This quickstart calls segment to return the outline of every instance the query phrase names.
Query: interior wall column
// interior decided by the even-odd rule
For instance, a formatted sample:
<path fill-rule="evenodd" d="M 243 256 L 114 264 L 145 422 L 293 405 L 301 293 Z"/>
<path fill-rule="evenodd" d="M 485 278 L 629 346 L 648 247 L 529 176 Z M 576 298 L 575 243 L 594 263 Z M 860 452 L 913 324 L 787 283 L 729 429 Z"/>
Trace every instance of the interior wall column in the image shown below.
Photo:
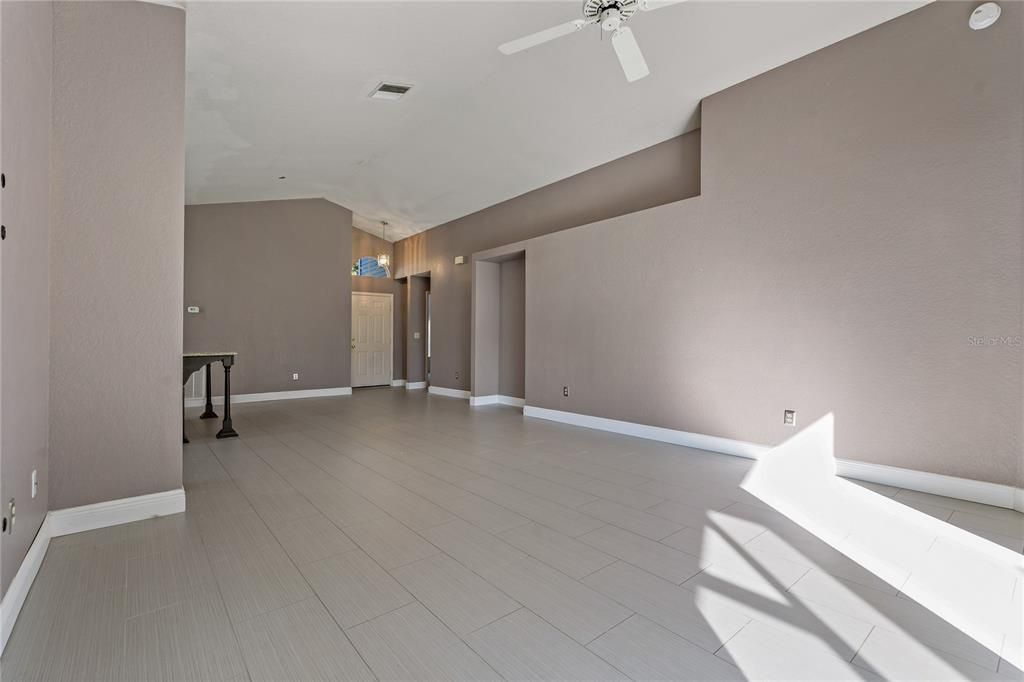
<path fill-rule="evenodd" d="M 489 396 L 498 394 L 500 369 L 500 325 L 501 263 L 474 260 L 473 269 L 471 316 L 471 392 L 473 396 Z"/>
<path fill-rule="evenodd" d="M 406 333 L 406 378 L 408 383 L 422 382 L 426 380 L 426 338 L 427 334 L 426 325 L 427 318 L 426 311 L 426 294 L 429 288 L 429 279 L 422 276 L 410 276 L 405 291 L 407 296 L 405 308 L 407 316 Z"/>

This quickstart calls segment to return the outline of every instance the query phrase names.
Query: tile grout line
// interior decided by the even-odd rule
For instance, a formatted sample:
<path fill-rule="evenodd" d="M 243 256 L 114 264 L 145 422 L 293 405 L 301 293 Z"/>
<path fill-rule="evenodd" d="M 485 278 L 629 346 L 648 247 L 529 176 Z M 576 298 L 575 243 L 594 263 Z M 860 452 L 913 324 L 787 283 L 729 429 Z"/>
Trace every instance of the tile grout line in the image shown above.
<path fill-rule="evenodd" d="M 417 452 L 427 457 L 431 457 L 439 460 L 457 468 L 465 470 L 468 473 L 472 474 L 477 477 L 487 478 L 496 482 L 504 484 L 522 491 L 530 495 L 536 497 L 540 497 L 534 493 L 530 491 L 520 487 L 513 484 L 504 483 L 504 482 L 487 475 L 488 474 L 483 474 L 476 471 L 470 470 L 437 456 L 418 449 L 412 446 L 408 446 L 403 444 L 404 443 L 399 442 L 399 446 L 400 445 L 413 451 L 413 452 Z M 607 498 L 602 498 L 586 491 L 579 490 L 552 480 L 543 478 L 543 477 L 515 468 L 499 462 L 494 462 L 486 458 L 481 457 L 484 461 L 488 461 L 499 466 L 503 466 L 526 474 L 547 482 L 552 483 L 557 485 L 561 485 L 564 487 L 596 497 L 598 499 L 605 499 Z M 428 471 L 417 466 L 412 464 L 409 464 L 391 456 L 384 452 L 378 450 L 369 444 L 364 444 L 369 448 L 382 455 L 395 459 L 400 462 L 417 470 L 422 475 L 427 475 L 432 477 L 437 478 L 432 472 Z M 342 452 L 337 450 L 328 444 L 322 443 L 327 447 L 337 452 L 343 456 L 348 456 Z M 438 478 L 438 480 L 448 483 L 457 487 L 462 487 L 455 483 Z M 561 505 L 566 507 L 571 510 L 578 511 L 570 505 Z M 401 481 L 390 479 L 388 479 L 397 484 L 401 486 Z M 466 492 L 472 494 L 477 494 L 473 491 L 462 488 Z M 504 506 L 499 503 L 491 500 L 487 500 L 495 504 L 502 506 Z M 503 508 L 514 513 L 519 513 L 505 507 Z M 562 504 L 552 500 L 548 500 L 556 504 Z M 581 503 L 581 504 L 587 504 L 595 500 L 590 501 Z M 465 453 L 469 456 L 474 456 L 469 453 Z M 385 477 L 387 476 L 383 474 L 379 474 Z M 339 435 L 345 435 L 344 433 Z M 414 493 L 416 491 L 410 491 Z"/>
<path fill-rule="evenodd" d="M 510 612 L 497 617 L 487 623 L 475 628 L 464 635 L 460 637 L 464 639 L 465 638 L 482 630 L 502 620 L 515 614 L 524 609 L 528 611 L 530 610 L 526 607 L 518 602 L 515 602 L 519 607 Z"/>
<path fill-rule="evenodd" d="M 437 480 L 460 489 L 468 494 L 473 495 L 481 499 L 496 505 L 511 513 L 519 514 L 514 510 L 504 506 L 499 502 L 482 497 L 476 494 L 475 492 L 462 487 L 458 483 L 454 483 L 450 481 L 446 481 L 445 479 L 438 478 L 434 476 L 432 472 L 428 471 L 402 461 L 403 460 L 394 459 L 398 462 L 406 465 L 411 467 L 417 471 L 418 475 L 425 476 L 436 479 Z M 390 478 L 385 474 L 378 472 L 374 472 L 379 475 L 390 480 L 394 483 L 408 490 L 413 494 L 418 496 L 436 505 L 439 504 L 432 500 L 425 498 L 416 491 L 406 487 L 406 486 L 402 485 L 402 481 L 398 481 Z M 313 441 L 314 440 L 328 448 L 335 451 L 340 455 L 352 461 L 361 466 L 366 466 L 355 460 L 351 460 L 351 458 L 342 451 L 338 450 L 328 443 L 325 443 L 313 437 Z M 487 529 L 482 528 L 472 521 L 461 516 L 457 513 L 451 510 L 444 507 L 440 507 L 448 512 L 452 514 L 456 517 L 484 531 L 490 533 Z M 610 523 L 602 519 L 598 519 L 594 517 L 590 517 L 597 521 L 602 521 L 605 525 L 600 527 L 603 527 L 608 525 L 612 525 L 623 530 L 627 532 L 633 532 L 628 529 L 623 528 L 613 523 Z M 315 466 L 321 467 L 314 462 L 312 462 L 305 457 L 302 453 L 297 451 L 286 443 L 281 443 L 294 452 L 308 461 Z M 520 524 L 520 526 L 524 525 L 527 523 L 538 523 L 543 526 L 550 527 L 545 524 L 541 522 L 536 521 L 527 517 L 523 517 L 527 519 L 526 523 Z M 367 445 L 368 448 L 381 455 L 388 458 L 395 459 L 388 455 L 378 450 L 377 450 L 371 446 Z M 574 511 L 589 516 L 586 512 L 582 512 L 577 509 L 570 507 L 566 507 L 567 510 Z M 559 481 L 550 481 L 550 479 L 542 479 L 544 480 L 548 480 L 553 483 L 560 485 L 562 485 Z M 660 540 L 652 540 L 653 542 L 657 542 L 664 545 L 664 546 L 669 547 L 661 542 L 664 538 Z M 470 470 L 466 470 L 467 472 L 479 476 L 481 475 L 476 473 L 478 472 L 474 472 Z M 534 558 L 543 563 L 548 564 L 539 558 L 534 556 L 533 559 Z M 533 494 L 521 488 L 516 488 L 519 490 L 523 490 L 524 493 Z M 580 536 L 566 536 L 579 540 Z M 525 550 L 520 550 L 532 557 L 533 555 Z M 446 521 L 440 524 L 436 524 L 434 527 L 450 522 Z M 500 533 L 493 533 L 491 534 L 497 536 L 495 537 L 500 537 Z M 504 483 L 495 479 L 489 479 L 495 481 L 498 483 Z M 426 453 L 422 453 L 427 456 L 433 456 Z M 396 519 L 395 520 L 401 524 L 401 520 Z M 551 528 L 556 532 L 561 532 L 556 529 Z M 661 502 L 659 502 L 650 506 L 655 506 Z M 671 535 L 679 531 L 675 531 L 668 535 Z M 560 570 L 556 567 L 552 566 L 553 569 Z M 457 468 L 462 468 L 457 465 L 453 465 Z M 616 502 L 613 500 L 607 500 L 614 503 Z M 598 495 L 598 499 L 608 499 L 606 498 L 600 498 Z M 331 472 L 327 472 L 328 475 L 334 475 L 329 473 Z M 671 522 L 671 520 L 665 519 L 666 521 Z M 505 531 L 513 529 L 512 528 L 508 529 L 505 529 Z M 559 503 L 551 501 L 555 504 L 559 504 Z M 621 505 L 627 507 L 628 509 L 628 505 Z M 613 557 L 617 560 L 618 560 L 618 557 Z M 573 578 L 573 576 L 569 576 L 567 577 Z M 415 449 L 410 447 L 411 450 L 412 448 L 415 452 Z M 582 492 L 589 492 L 587 491 L 579 491 Z M 685 527 L 687 526 L 683 526 L 680 530 Z M 668 549 L 675 549 L 670 547 Z M 446 461 L 445 459 L 440 461 Z M 529 471 L 524 473 L 530 473 Z M 537 478 L 543 478 L 542 476 Z M 587 502 L 582 504 L 588 504 Z M 386 510 L 381 510 L 386 512 L 387 514 Z M 680 549 L 675 551 L 681 551 Z M 344 434 L 338 434 L 341 435 L 346 435 Z M 635 510 L 638 511 L 643 511 L 641 510 Z M 589 532 L 594 532 L 592 531 L 586 531 Z M 586 533 L 580 534 L 585 535 Z M 244 490 L 242 494 L 244 495 Z M 414 530 L 410 528 L 409 530 Z M 281 442 L 278 438 L 279 442 Z M 369 467 L 365 467 L 369 469 Z M 333 432 L 336 433 L 338 432 Z M 534 474 L 529 474 L 532 475 Z M 597 480 L 599 479 L 594 479 Z M 516 486 L 511 486 L 514 487 Z M 569 487 L 571 486 L 566 486 Z M 731 506 L 733 505 L 728 505 Z M 640 536 L 643 537 L 645 536 Z M 585 543 L 588 544 L 590 543 Z M 598 548 L 593 548 L 596 549 Z M 639 568 L 641 567 L 636 567 Z"/>
<path fill-rule="evenodd" d="M 473 491 L 463 488 L 456 483 L 453 483 L 449 481 L 445 481 L 444 479 L 437 479 L 443 482 L 458 488 L 469 494 L 476 495 L 476 496 L 500 507 L 511 513 L 519 514 L 521 516 L 516 510 L 509 508 L 503 505 L 499 502 L 485 498 L 479 495 Z M 507 484 L 497 479 L 491 478 L 483 474 L 469 470 L 465 470 L 469 473 L 475 476 L 480 477 L 487 478 L 501 484 L 508 485 L 529 495 L 535 497 L 540 497 L 527 490 L 517 487 L 513 485 Z M 389 479 L 394 483 L 410 491 L 410 493 L 414 494 L 427 501 L 438 506 L 440 506 L 436 503 L 424 497 L 415 491 L 408 488 L 402 485 L 401 481 L 397 481 L 393 479 Z M 438 478 L 435 476 L 430 472 L 410 464 L 405 464 L 417 470 L 421 475 L 425 475 L 429 476 L 433 478 Z M 569 511 L 574 511 L 594 519 L 596 521 L 601 521 L 606 525 L 608 525 L 608 522 L 604 522 L 603 520 L 593 517 L 570 506 L 566 506 L 566 508 Z M 450 510 L 446 509 L 444 510 L 452 514 L 458 518 L 479 528 L 476 524 L 471 521 L 460 516 L 456 513 Z M 333 450 L 342 456 L 347 456 L 343 453 L 330 446 L 329 444 L 324 443 L 325 446 Z M 375 449 L 370 446 L 366 446 L 373 450 L 385 456 L 390 456 L 385 453 L 379 451 Z M 539 523 L 542 525 L 546 525 L 542 523 L 526 517 L 523 518 L 527 518 L 528 522 Z M 463 468 L 442 459 L 440 460 L 458 468 Z M 550 500 L 546 500 L 552 503 L 560 506 L 564 506 L 557 502 Z M 420 451 L 424 455 L 429 457 L 433 457 L 433 455 Z M 444 523 L 448 523 L 450 521 L 447 521 L 440 524 L 435 525 L 444 525 Z M 484 529 L 480 529 L 486 532 L 491 532 Z M 382 474 L 378 474 L 386 478 L 388 478 Z M 549 481 L 556 484 L 558 482 Z M 300 452 L 299 455 L 304 457 Z M 328 471 L 328 475 L 332 475 Z M 395 460 L 400 462 L 402 460 Z M 546 499 L 545 497 L 540 499 Z M 603 499 L 602 497 L 597 499 Z M 587 504 L 586 502 L 581 504 Z M 526 525 L 525 523 L 520 525 Z M 557 531 L 558 533 L 557 529 L 552 529 Z M 512 530 L 510 529 L 504 529 L 507 530 Z M 359 464 L 358 462 L 355 463 Z M 404 463 L 406 462 L 401 462 Z M 542 479 L 545 480 L 547 479 Z M 412 530 L 414 529 L 409 529 Z M 571 537 L 573 536 L 568 536 Z"/>
<path fill-rule="evenodd" d="M 496 585 L 471 567 L 470 567 L 466 565 L 457 558 L 451 555 L 442 549 L 442 553 L 443 553 L 461 566 L 471 573 L 475 575 L 489 585 L 494 589 L 501 593 L 511 600 L 513 602 L 517 604 L 519 604 L 521 609 L 526 609 L 535 615 L 535 616 L 543 621 L 566 637 L 570 640 L 579 644 L 585 648 L 587 648 L 585 644 L 579 642 L 579 641 L 562 630 L 556 625 L 552 623 L 539 614 L 538 614 L 534 611 L 525 605 L 521 603 L 518 599 L 509 594 L 499 586 L 497 585 Z M 635 615 L 635 612 L 631 612 L 630 615 L 618 623 L 616 623 L 616 626 L 622 622 L 623 622 L 633 615 Z M 510 615 L 512 614 L 505 614 L 505 615 L 488 624 L 489 625 Z M 497 537 L 492 534 L 489 535 L 491 535 L 497 539 L 502 542 L 506 542 L 502 539 Z M 596 590 L 593 590 L 587 586 L 580 583 L 582 586 L 586 588 L 596 592 Z M 514 550 L 518 551 L 522 551 L 517 548 L 511 545 L 508 546 L 512 547 Z M 472 632 L 475 632 L 482 628 L 477 628 L 477 629 Z M 460 637 L 461 641 L 465 641 L 462 637 Z M 525 556 L 531 556 L 524 552 L 523 553 L 527 555 Z M 626 610 L 631 611 L 633 610 L 627 608 Z M 573 578 L 569 577 L 570 580 L 573 580 Z M 470 645 L 468 644 L 470 643 L 466 642 L 467 646 Z M 613 666 L 612 667 L 616 669 L 618 669 Z M 429 542 L 429 539 L 426 540 Z M 471 633 L 466 633 L 469 634 L 473 634 Z M 444 525 L 446 524 L 442 524 L 440 525 Z M 508 544 L 507 542 L 504 544 Z M 538 561 L 540 560 L 534 559 Z M 609 601 L 613 601 L 615 600 L 611 600 Z M 480 627 L 484 627 L 486 626 L 482 626 Z M 514 613 L 515 611 L 511 612 Z M 603 657 L 602 660 L 604 660 Z M 611 665 L 610 662 L 609 665 Z M 580 581 L 575 581 L 578 582 Z"/>
<path fill-rule="evenodd" d="M 714 650 L 713 655 L 717 656 L 720 651 L 727 646 L 727 644 L 740 634 L 745 629 L 752 623 L 756 621 L 743 613 L 743 616 L 747 618 L 746 623 L 742 626 L 732 635 L 724 640 L 719 647 Z"/>
<path fill-rule="evenodd" d="M 227 603 L 224 597 L 222 589 L 213 566 L 213 562 L 209 555 L 209 550 L 206 539 L 203 535 L 198 525 L 198 517 L 197 520 L 197 532 L 203 546 L 204 554 L 210 567 L 213 580 L 215 586 L 231 630 L 235 643 L 238 655 L 246 674 L 251 681 L 253 672 L 249 669 L 249 664 L 244 655 L 235 625 L 235 623 L 227 609 Z M 220 460 L 213 448 L 211 448 L 213 455 L 228 474 L 230 480 L 234 485 L 237 490 L 238 488 L 235 479 Z M 257 512 L 257 516 L 273 537 L 273 534 L 262 519 Z M 244 492 L 239 489 L 239 493 L 245 498 Z"/>
<path fill-rule="evenodd" d="M 440 618 L 428 605 L 423 602 L 403 585 L 402 586 L 413 598 L 414 602 L 420 605 L 429 613 L 457 640 L 461 642 L 466 646 L 488 667 L 493 670 L 499 679 L 507 679 L 496 670 L 495 670 L 492 665 L 477 652 L 472 647 L 465 639 L 451 629 L 451 627 Z M 389 577 L 390 577 L 397 582 L 401 583 L 388 572 Z M 388 614 L 383 614 L 365 623 L 366 623 Z M 412 604 L 413 602 L 410 603 L 398 608 L 403 608 Z M 398 610 L 397 608 L 391 612 Z"/>
<path fill-rule="evenodd" d="M 854 651 L 848 662 L 855 665 L 854 661 L 857 657 L 871 635 L 875 630 L 877 626 L 870 624 L 871 626 L 863 639 L 858 646 Z"/>
<path fill-rule="evenodd" d="M 718 648 L 713 652 L 709 651 L 706 647 L 692 640 L 687 637 L 672 630 L 666 626 L 659 623 L 653 619 L 646 615 L 640 612 L 636 611 L 633 615 L 638 615 L 652 622 L 666 630 L 670 632 L 677 637 L 684 640 L 693 645 L 698 647 L 703 650 L 713 654 L 713 653 L 717 652 Z M 660 580 L 664 580 L 669 583 L 680 589 L 683 589 L 690 593 L 695 595 L 692 590 L 684 587 L 680 584 L 675 584 L 640 567 L 633 565 L 626 561 L 621 559 L 617 559 L 617 561 L 603 568 L 607 568 L 614 565 L 614 563 L 622 563 L 627 565 Z M 615 597 L 601 591 L 596 588 L 589 588 L 595 591 L 628 610 L 632 610 L 632 608 L 625 604 L 619 601 Z M 748 623 L 754 620 L 748 617 L 744 614 L 737 610 L 736 612 L 741 615 L 748 618 Z M 595 638 L 595 640 L 607 633 L 603 633 Z M 585 586 L 590 587 L 590 586 L 583 583 Z M 615 627 L 614 625 L 609 631 Z M 718 647 L 721 648 L 721 645 Z M 735 632 L 733 636 L 735 636 Z"/>
<path fill-rule="evenodd" d="M 281 544 L 279 539 L 273 532 L 262 518 L 261 516 L 260 519 L 261 521 L 267 529 L 268 531 L 277 543 L 281 550 L 288 559 L 291 564 L 303 581 L 307 586 L 311 593 L 317 600 L 328 614 L 345 637 L 349 642 L 353 649 L 360 658 L 360 659 L 369 671 L 373 674 L 375 678 L 379 678 L 363 655 L 355 645 L 355 643 L 351 641 L 351 639 L 345 630 L 337 620 L 334 615 L 324 602 L 321 596 L 311 584 L 310 584 L 308 579 L 285 548 Z M 290 450 L 315 466 L 317 466 L 312 462 L 301 453 L 295 450 L 289 445 L 280 440 L 275 437 L 275 440 L 278 440 L 282 445 Z M 305 600 L 305 599 L 280 607 L 271 611 L 267 611 L 261 614 L 257 614 L 252 617 L 253 618 L 260 615 L 264 615 L 268 613 L 292 606 L 295 604 Z M 261 457 L 258 452 L 249 448 L 252 453 L 258 458 L 265 463 L 272 469 L 276 472 L 277 470 L 268 462 Z M 301 490 L 293 487 L 297 493 L 305 499 L 318 510 L 322 515 L 322 511 L 318 509 L 314 503 L 303 495 Z M 350 537 L 349 539 L 362 551 L 361 547 L 353 540 Z M 339 527 L 338 529 L 345 537 L 349 537 L 345 534 L 343 529 Z M 342 552 L 338 554 L 332 556 L 337 556 L 348 552 Z M 337 524 L 336 524 L 328 518 L 331 523 L 337 527 Z M 245 663 L 247 669 L 248 671 L 248 665 L 249 664 Z M 231 475 L 229 471 L 229 478 Z M 235 480 L 231 477 L 233 482 Z M 329 556 L 324 559 L 330 558 Z M 243 661 L 244 663 L 244 656 Z M 251 679 L 251 673 L 250 676 Z"/>

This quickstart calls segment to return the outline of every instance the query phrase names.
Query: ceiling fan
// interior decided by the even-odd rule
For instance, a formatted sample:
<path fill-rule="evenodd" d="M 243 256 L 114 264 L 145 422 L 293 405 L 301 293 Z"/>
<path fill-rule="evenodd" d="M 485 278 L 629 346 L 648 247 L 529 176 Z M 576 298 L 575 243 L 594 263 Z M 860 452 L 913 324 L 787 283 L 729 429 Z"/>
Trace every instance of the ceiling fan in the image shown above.
<path fill-rule="evenodd" d="M 648 11 L 679 3 L 685 0 L 585 0 L 583 6 L 583 18 L 555 26 L 500 45 L 498 49 L 504 54 L 510 55 L 555 39 L 578 31 L 587 26 L 599 23 L 603 31 L 612 33 L 611 42 L 625 74 L 627 81 L 633 82 L 649 75 L 649 69 L 637 42 L 630 28 L 623 26 L 637 10 Z"/>

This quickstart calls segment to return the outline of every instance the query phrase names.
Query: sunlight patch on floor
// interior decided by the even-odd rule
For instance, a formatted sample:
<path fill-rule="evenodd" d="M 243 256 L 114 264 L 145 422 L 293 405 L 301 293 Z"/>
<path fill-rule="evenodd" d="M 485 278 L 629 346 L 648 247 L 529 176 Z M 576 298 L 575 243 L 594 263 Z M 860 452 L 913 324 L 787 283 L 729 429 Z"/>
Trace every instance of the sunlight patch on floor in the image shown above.
<path fill-rule="evenodd" d="M 1023 668 L 1021 641 L 1024 604 L 1024 558 L 1017 553 L 836 476 L 833 446 L 834 418 L 830 413 L 765 455 L 752 467 L 741 487 L 873 575 L 850 581 L 866 584 L 877 577 L 881 582 L 862 592 L 828 574 L 835 571 L 811 569 L 795 588 L 778 567 L 767 564 L 755 548 L 775 546 L 774 556 L 787 541 L 774 535 L 772 529 L 745 546 L 730 539 L 710 513 L 702 544 L 711 565 L 699 599 L 708 604 L 723 596 L 738 604 L 760 604 L 759 621 L 775 619 L 778 625 L 799 629 L 843 659 L 852 651 L 859 676 L 867 669 L 885 677 L 901 677 L 900 661 L 929 661 L 928 673 L 943 678 L 970 676 L 974 665 L 990 673 L 1003 665 L 998 674 L 1010 676 Z M 843 614 L 853 614 L 873 628 L 869 637 L 855 626 L 842 630 L 819 605 L 841 606 Z M 914 638 L 906 634 L 903 625 L 912 621 L 927 621 L 927 635 Z M 730 642 L 725 648 L 730 658 L 743 669 L 742 642 Z M 793 558 L 814 566 L 814 560 L 792 546 Z"/>

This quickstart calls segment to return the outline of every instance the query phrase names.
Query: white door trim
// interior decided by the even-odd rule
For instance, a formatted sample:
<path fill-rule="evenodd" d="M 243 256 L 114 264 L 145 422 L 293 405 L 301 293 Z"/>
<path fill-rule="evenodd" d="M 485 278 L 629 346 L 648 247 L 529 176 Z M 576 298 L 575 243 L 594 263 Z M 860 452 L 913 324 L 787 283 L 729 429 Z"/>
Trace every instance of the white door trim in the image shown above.
<path fill-rule="evenodd" d="M 395 328 L 394 319 L 395 312 L 394 297 L 394 293 L 362 292 L 352 291 L 351 294 L 353 298 L 358 295 L 363 296 L 369 296 L 386 297 L 391 300 L 391 309 L 390 334 L 391 338 L 389 348 L 391 354 L 390 363 L 391 370 L 390 371 L 389 383 L 394 386 L 394 373 L 395 369 L 394 356 L 394 332 Z M 351 345 L 352 332 L 351 323 L 351 313 L 350 315 L 350 347 Z M 350 359 L 350 384 L 353 383 L 352 378 L 352 368 Z M 351 347 L 350 349 L 350 357 L 351 359 Z"/>

